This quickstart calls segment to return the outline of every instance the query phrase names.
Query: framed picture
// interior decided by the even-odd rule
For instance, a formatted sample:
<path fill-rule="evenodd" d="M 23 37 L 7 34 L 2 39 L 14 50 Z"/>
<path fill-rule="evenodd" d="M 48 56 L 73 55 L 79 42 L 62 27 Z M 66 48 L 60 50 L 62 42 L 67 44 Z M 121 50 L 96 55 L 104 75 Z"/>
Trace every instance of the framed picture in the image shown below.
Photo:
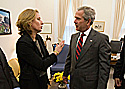
<path fill-rule="evenodd" d="M 39 33 L 44 34 L 52 34 L 52 23 L 44 23 L 43 26 L 42 31 Z"/>
<path fill-rule="evenodd" d="M 11 25 L 10 16 L 10 12 L 6 10 L 0 9 L 0 35 L 12 34 L 11 31 Z"/>
<path fill-rule="evenodd" d="M 105 22 L 106 21 L 94 21 L 93 25 L 92 26 L 94 29 L 100 32 L 104 32 Z"/>

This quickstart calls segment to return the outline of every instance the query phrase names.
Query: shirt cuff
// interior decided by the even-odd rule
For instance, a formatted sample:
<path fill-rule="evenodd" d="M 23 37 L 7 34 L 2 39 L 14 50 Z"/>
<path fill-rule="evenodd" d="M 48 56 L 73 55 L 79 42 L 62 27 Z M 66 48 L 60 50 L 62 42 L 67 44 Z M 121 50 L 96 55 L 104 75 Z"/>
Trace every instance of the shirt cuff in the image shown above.
<path fill-rule="evenodd" d="M 15 89 L 20 89 L 20 87 L 15 87 L 17 88 L 12 88 Z"/>

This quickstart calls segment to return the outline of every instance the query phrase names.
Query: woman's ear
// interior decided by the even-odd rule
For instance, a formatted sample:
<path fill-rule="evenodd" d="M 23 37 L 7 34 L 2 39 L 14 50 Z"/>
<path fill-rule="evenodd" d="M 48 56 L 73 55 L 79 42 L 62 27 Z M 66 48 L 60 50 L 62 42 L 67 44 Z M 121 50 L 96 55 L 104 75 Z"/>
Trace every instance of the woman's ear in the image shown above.
<path fill-rule="evenodd" d="M 32 26 L 32 22 L 27 23 L 30 25 L 28 26 Z"/>

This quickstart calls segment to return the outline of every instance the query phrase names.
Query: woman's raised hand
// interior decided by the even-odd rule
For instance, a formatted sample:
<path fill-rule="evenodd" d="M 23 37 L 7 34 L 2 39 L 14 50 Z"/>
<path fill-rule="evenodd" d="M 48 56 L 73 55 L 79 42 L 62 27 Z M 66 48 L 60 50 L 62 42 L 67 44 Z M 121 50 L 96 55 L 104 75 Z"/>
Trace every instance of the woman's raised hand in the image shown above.
<path fill-rule="evenodd" d="M 62 41 L 58 44 L 57 43 L 54 51 L 55 55 L 57 55 L 61 52 L 63 47 L 64 47 L 64 40 Z"/>

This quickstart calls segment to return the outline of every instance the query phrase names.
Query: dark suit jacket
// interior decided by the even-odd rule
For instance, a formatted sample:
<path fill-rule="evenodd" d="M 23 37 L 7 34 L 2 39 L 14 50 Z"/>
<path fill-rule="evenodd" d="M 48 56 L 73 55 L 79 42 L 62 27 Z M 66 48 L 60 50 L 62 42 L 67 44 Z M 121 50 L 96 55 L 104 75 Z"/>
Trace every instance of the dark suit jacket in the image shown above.
<path fill-rule="evenodd" d="M 85 43 L 82 48 L 81 54 L 77 62 L 75 57 L 76 53 L 76 47 L 78 38 L 80 34 L 80 33 L 73 34 L 71 38 L 70 44 L 69 51 L 65 65 L 65 67 L 64 76 L 68 76 L 70 70 L 71 77 L 70 81 L 71 85 L 71 89 L 106 89 L 107 85 L 108 78 L 110 70 L 110 53 L 111 49 L 109 43 L 108 36 L 105 35 L 98 32 L 93 29 L 92 28 L 87 38 Z"/>
<path fill-rule="evenodd" d="M 122 81 L 124 79 L 125 69 L 125 36 L 124 38 L 124 42 L 121 53 L 120 54 L 120 58 L 117 62 L 115 66 L 113 77 L 114 78 L 120 78 Z"/>
<path fill-rule="evenodd" d="M 34 41 L 32 39 L 25 31 L 24 34 L 18 39 L 16 47 L 16 50 L 19 62 L 21 70 L 21 73 L 19 79 L 21 89 L 46 89 L 47 84 L 48 80 L 47 74 L 46 71 L 47 73 L 47 68 L 55 62 L 57 61 L 57 58 L 55 54 L 51 54 L 50 56 L 44 44 L 43 40 L 40 35 L 37 34 L 36 38 L 38 41 L 40 46 L 41 54 L 40 52 Z"/>
<path fill-rule="evenodd" d="M 12 89 L 19 86 L 19 85 L 13 73 L 11 68 L 10 68 L 8 64 L 4 53 L 0 47 L 0 89 Z"/>

